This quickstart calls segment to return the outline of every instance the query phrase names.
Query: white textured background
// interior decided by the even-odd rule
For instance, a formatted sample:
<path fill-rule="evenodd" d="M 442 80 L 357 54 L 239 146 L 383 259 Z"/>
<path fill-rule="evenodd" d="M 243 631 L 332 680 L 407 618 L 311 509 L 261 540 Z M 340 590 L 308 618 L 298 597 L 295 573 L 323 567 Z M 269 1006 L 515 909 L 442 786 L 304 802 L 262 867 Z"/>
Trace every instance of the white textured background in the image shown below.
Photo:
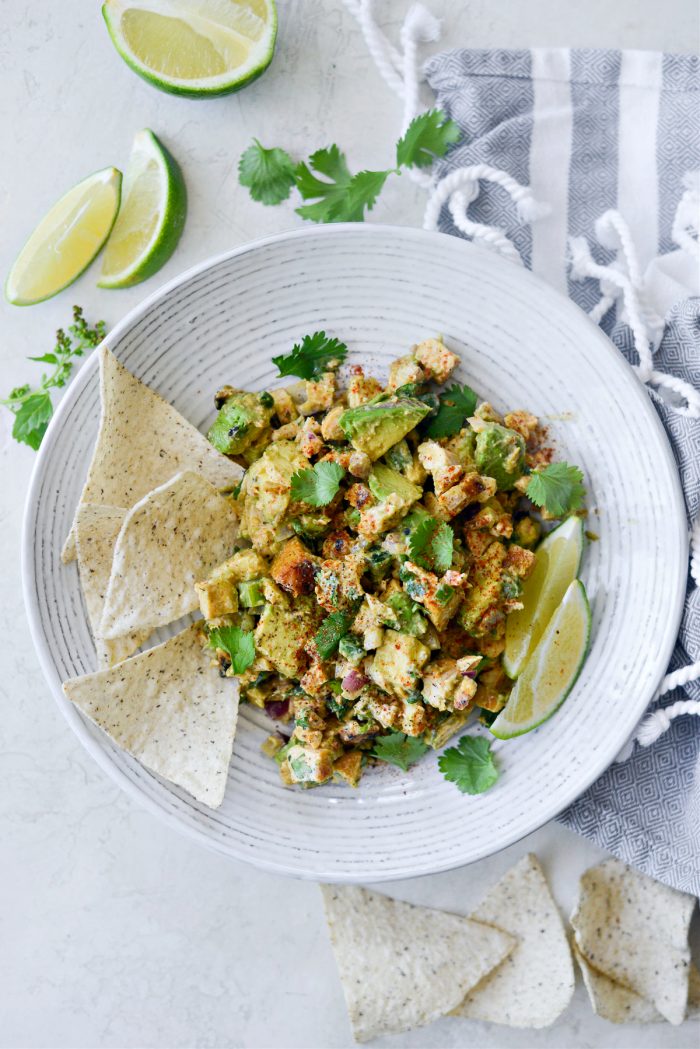
<path fill-rule="evenodd" d="M 33 453 L 9 439 L 11 420 L 4 410 L 0 419 L 0 638 L 0 1047 L 28 1047 L 346 1047 L 351 1039 L 315 886 L 266 875 L 200 850 L 138 810 L 93 766 L 65 725 L 44 684 L 28 637 L 20 592 L 19 529 Z M 190 195 L 189 220 L 179 250 L 159 276 L 127 292 L 99 291 L 90 272 L 58 299 L 27 310 L 1 304 L 0 394 L 36 375 L 25 357 L 49 351 L 55 327 L 69 322 L 72 302 L 83 304 L 88 317 L 113 323 L 161 281 L 213 253 L 299 222 L 289 206 L 265 210 L 236 185 L 235 162 L 253 135 L 299 154 L 335 140 L 347 151 L 351 165 L 377 167 L 389 161 L 400 109 L 371 66 L 359 33 L 338 0 L 281 0 L 279 49 L 270 71 L 242 94 L 200 103 L 162 95 L 135 77 L 113 52 L 95 0 L 0 0 L 0 273 L 4 276 L 30 228 L 53 200 L 85 174 L 109 164 L 124 167 L 134 132 L 145 125 L 161 136 L 183 165 Z M 538 45 L 629 47 L 692 51 L 699 45 L 696 0 L 464 0 L 426 0 L 444 20 L 444 45 L 524 47 Z M 448 1020 L 407 1036 L 383 1039 L 384 1046 L 443 1047 L 695 1047 L 699 1026 L 616 1028 L 593 1017 L 580 985 L 573 1004 L 554 1030 L 531 1033 Z M 601 852 L 553 824 L 491 860 L 457 872 L 391 886 L 386 891 L 433 906 L 467 912 L 492 882 L 529 848 L 541 857 L 564 911 L 573 903 L 577 877 Z M 379 221 L 420 224 L 421 194 L 406 179 L 391 180 L 372 215 Z M 407 4 L 402 0 L 376 0 L 386 22 L 396 30 Z"/>

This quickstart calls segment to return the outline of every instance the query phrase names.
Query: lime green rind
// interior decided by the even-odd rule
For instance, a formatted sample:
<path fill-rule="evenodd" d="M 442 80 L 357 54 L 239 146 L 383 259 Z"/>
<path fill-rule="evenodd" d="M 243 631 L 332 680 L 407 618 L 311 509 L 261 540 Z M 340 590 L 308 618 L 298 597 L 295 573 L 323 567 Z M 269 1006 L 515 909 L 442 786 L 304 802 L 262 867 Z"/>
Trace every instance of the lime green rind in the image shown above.
<path fill-rule="evenodd" d="M 563 529 L 570 527 L 572 521 L 577 521 L 579 525 L 578 543 L 579 541 L 578 559 L 575 566 L 572 580 L 577 576 L 582 560 L 585 543 L 584 519 L 577 517 L 569 517 L 549 533 L 539 544 L 539 550 L 547 544 L 551 546 L 554 540 Z M 502 660 L 502 666 L 507 676 L 512 680 L 517 680 L 531 652 L 527 653 L 515 662 L 510 658 L 509 651 L 508 624 L 506 630 L 506 642 Z M 546 631 L 548 623 L 545 623 L 542 634 Z"/>
<path fill-rule="evenodd" d="M 68 190 L 56 201 L 52 207 L 37 223 L 22 247 L 16 258 L 12 268 L 5 281 L 3 289 L 6 300 L 13 305 L 23 307 L 34 305 L 50 300 L 77 281 L 90 267 L 104 247 L 111 233 L 117 218 L 121 202 L 122 172 L 112 166 L 95 172 L 83 179 Z M 70 193 L 83 183 L 105 172 L 111 172 L 115 180 L 115 203 L 114 212 L 111 223 L 103 239 L 92 256 L 80 270 L 69 280 L 54 291 L 42 297 L 35 299 L 26 299 L 12 298 L 9 292 L 9 286 L 16 263 L 23 253 L 38 227 L 52 210 Z"/>
<path fill-rule="evenodd" d="M 242 77 L 236 77 L 230 81 L 209 87 L 205 86 L 190 87 L 163 79 L 138 62 L 127 48 L 122 43 L 120 34 L 111 17 L 106 4 L 102 4 L 102 12 L 112 43 L 120 56 L 133 72 L 150 85 L 168 94 L 191 99 L 215 98 L 235 93 L 244 88 L 262 76 L 271 63 L 274 56 L 278 27 L 277 7 L 271 4 L 270 37 L 269 48 L 254 69 Z"/>
<path fill-rule="evenodd" d="M 167 195 L 159 226 L 154 236 L 152 249 L 146 254 L 135 268 L 124 278 L 100 279 L 97 283 L 99 287 L 110 290 L 127 288 L 142 282 L 152 276 L 161 269 L 174 253 L 185 226 L 187 211 L 187 193 L 186 186 L 180 165 L 154 133 L 148 130 L 154 154 L 161 158 L 166 172 Z"/>
<path fill-rule="evenodd" d="M 586 660 L 590 645 L 591 625 L 591 614 L 590 605 L 585 588 L 581 580 L 577 579 L 571 583 L 569 587 L 576 587 L 583 601 L 586 618 L 586 633 L 582 653 L 572 678 L 563 691 L 559 699 L 542 718 L 533 723 L 529 723 L 524 726 L 518 725 L 515 731 L 504 726 L 513 726 L 506 716 L 510 701 L 490 727 L 491 733 L 500 740 L 508 740 L 525 734 L 539 727 L 550 718 L 562 705 L 574 687 Z M 499 732 L 499 722 L 502 726 Z"/>

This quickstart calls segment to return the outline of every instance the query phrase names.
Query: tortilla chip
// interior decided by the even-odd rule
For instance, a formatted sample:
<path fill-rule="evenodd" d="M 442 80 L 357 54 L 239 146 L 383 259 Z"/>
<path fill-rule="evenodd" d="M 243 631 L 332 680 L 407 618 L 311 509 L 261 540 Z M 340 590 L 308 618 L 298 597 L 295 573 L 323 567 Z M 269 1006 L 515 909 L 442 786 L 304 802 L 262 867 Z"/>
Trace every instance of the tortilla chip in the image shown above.
<path fill-rule="evenodd" d="M 664 1018 L 652 1004 L 634 992 L 622 986 L 594 968 L 588 963 L 574 942 L 573 951 L 582 974 L 584 983 L 594 1012 L 602 1018 L 613 1023 L 643 1023 L 662 1022 Z"/>
<path fill-rule="evenodd" d="M 120 364 L 110 350 L 104 345 L 100 352 L 101 421 L 92 460 L 79 502 L 130 508 L 149 492 L 184 470 L 193 470 L 218 488 L 232 488 L 243 474 L 240 467 L 214 449 L 204 436 L 161 397 L 138 380 Z M 61 553 L 65 563 L 75 558 L 74 524 Z"/>
<path fill-rule="evenodd" d="M 477 909 L 469 915 L 472 919 L 493 925 L 517 937 L 517 945 L 504 962 L 481 982 L 455 1011 L 455 1015 L 522 1028 L 541 1028 L 551 1025 L 567 1007 L 574 993 L 575 979 L 571 952 L 561 917 L 537 858 L 529 853 L 508 872 L 487 895 Z"/>
<path fill-rule="evenodd" d="M 663 885 L 615 860 L 609 860 L 584 872 L 581 879 L 579 900 L 571 918 L 578 949 L 588 964 L 614 982 L 634 992 L 654 1005 L 660 1014 L 672 1024 L 680 1024 L 685 1016 L 688 992 L 690 954 L 688 946 L 688 929 L 695 902 L 693 897 Z"/>
<path fill-rule="evenodd" d="M 505 958 L 515 945 L 515 939 L 501 931 L 465 918 L 394 900 L 355 886 L 321 886 L 330 935 L 355 1039 L 365 1041 L 386 1033 L 398 1033 L 429 1023 L 452 1010 L 481 979 Z"/>
<path fill-rule="evenodd" d="M 168 624 L 195 610 L 199 604 L 194 583 L 204 578 L 233 552 L 238 520 L 231 502 L 199 475 L 190 472 L 180 474 L 144 497 L 127 513 L 116 541 L 111 572 L 99 634 L 108 639 Z"/>
<path fill-rule="evenodd" d="M 613 1023 L 643 1023 L 664 1022 L 664 1018 L 652 1004 L 634 992 L 618 984 L 592 967 L 581 954 L 574 942 L 573 952 L 581 971 L 583 978 L 594 1012 L 602 1018 Z M 691 963 L 689 971 L 688 1000 L 685 1019 L 690 1019 L 700 1015 L 700 971 Z"/>
<path fill-rule="evenodd" d="M 63 690 L 68 699 L 117 743 L 155 773 L 183 788 L 204 804 L 216 809 L 223 802 L 238 713 L 238 690 L 233 680 L 221 678 L 211 664 L 212 652 L 202 645 L 198 627 L 194 624 L 169 640 L 112 668 L 65 681 Z"/>
<path fill-rule="evenodd" d="M 84 504 L 78 510 L 75 529 L 80 580 L 96 651 L 98 668 L 108 667 L 127 658 L 137 651 L 150 635 L 150 629 L 109 640 L 103 639 L 98 635 L 104 607 L 104 601 L 111 571 L 115 543 L 127 511 L 122 508 Z"/>

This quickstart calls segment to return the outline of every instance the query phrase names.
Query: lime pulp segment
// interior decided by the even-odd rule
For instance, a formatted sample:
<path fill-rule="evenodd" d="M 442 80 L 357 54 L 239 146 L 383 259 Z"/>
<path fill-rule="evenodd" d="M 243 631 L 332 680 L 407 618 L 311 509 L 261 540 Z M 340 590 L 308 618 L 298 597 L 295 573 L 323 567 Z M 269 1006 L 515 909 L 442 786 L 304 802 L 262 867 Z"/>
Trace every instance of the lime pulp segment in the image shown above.
<path fill-rule="evenodd" d="M 508 702 L 491 727 L 491 731 L 497 738 L 508 739 L 528 732 L 547 720 L 565 700 L 580 673 L 589 646 L 591 614 L 586 592 L 582 582 L 577 579 L 570 584 L 559 607 L 550 620 L 538 644 L 525 666 L 512 691 Z"/>
<path fill-rule="evenodd" d="M 99 286 L 107 288 L 122 288 L 136 284 L 157 272 L 172 254 L 179 240 L 185 222 L 187 207 L 186 189 L 179 166 L 173 157 L 150 130 L 144 129 L 136 134 L 125 177 L 120 211 L 105 250 Z"/>
<path fill-rule="evenodd" d="M 118 170 L 110 167 L 89 176 L 71 189 L 51 208 L 32 233 L 16 260 L 7 279 L 5 293 L 8 300 L 15 305 L 31 305 L 51 297 L 73 282 L 89 265 L 102 248 L 112 228 L 119 208 L 122 176 Z"/>
<path fill-rule="evenodd" d="M 263 73 L 272 59 L 277 31 L 277 16 L 274 0 L 134 0 L 105 0 L 102 10 L 112 41 L 123 59 L 145 80 L 164 91 L 195 97 L 228 93 L 239 89 Z"/>
<path fill-rule="evenodd" d="M 573 515 L 555 529 L 541 542 L 536 551 L 535 569 L 524 584 L 521 596 L 523 608 L 510 613 L 507 619 L 505 648 L 503 658 L 504 669 L 510 678 L 517 678 L 529 657 L 534 650 L 555 610 L 559 606 L 568 587 L 578 573 L 584 545 L 584 531 L 582 519 Z"/>

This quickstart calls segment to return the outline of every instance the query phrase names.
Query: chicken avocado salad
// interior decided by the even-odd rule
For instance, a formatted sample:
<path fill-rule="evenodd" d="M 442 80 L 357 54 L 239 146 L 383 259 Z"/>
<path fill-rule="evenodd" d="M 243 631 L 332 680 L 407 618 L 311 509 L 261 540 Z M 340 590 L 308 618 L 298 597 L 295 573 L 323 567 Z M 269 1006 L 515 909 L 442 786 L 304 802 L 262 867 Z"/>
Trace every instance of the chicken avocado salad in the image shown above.
<path fill-rule="evenodd" d="M 297 377 L 291 386 L 253 393 L 225 385 L 216 394 L 217 417 L 208 434 L 212 446 L 245 470 L 231 501 L 239 523 L 235 552 L 196 585 L 206 635 L 221 676 L 238 678 L 241 700 L 267 711 L 280 725 L 262 747 L 277 762 L 283 783 L 311 786 L 335 779 L 356 786 L 367 765 L 385 760 L 406 769 L 428 750 L 442 748 L 475 713 L 486 727 L 505 713 L 509 724 L 517 722 L 517 695 L 521 673 L 537 645 L 546 642 L 547 617 L 528 614 L 543 592 L 554 613 L 579 569 L 584 491 L 579 468 L 555 460 L 545 427 L 523 408 L 502 413 L 452 377 L 460 358 L 439 338 L 424 340 L 391 364 L 386 383 L 345 362 L 348 347 L 318 331 L 274 361 L 281 374 Z M 441 769 L 462 788 L 458 757 L 473 758 L 465 739 L 441 758 Z M 556 533 L 580 550 L 567 573 L 556 567 Z"/>

